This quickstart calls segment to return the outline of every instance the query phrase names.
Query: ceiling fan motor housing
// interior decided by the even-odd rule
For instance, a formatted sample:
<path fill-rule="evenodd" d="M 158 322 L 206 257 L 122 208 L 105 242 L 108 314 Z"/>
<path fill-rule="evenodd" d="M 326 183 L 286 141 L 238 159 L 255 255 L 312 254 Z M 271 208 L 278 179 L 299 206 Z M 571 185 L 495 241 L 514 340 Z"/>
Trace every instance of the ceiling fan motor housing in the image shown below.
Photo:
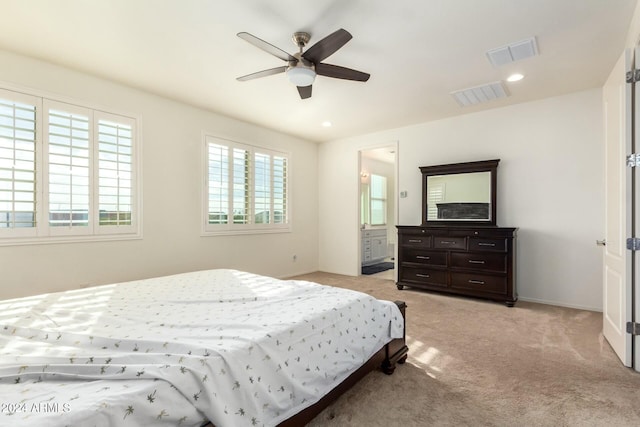
<path fill-rule="evenodd" d="M 311 37 L 309 33 L 305 32 L 295 32 L 292 37 L 293 42 L 300 48 L 300 52 L 309 41 Z"/>

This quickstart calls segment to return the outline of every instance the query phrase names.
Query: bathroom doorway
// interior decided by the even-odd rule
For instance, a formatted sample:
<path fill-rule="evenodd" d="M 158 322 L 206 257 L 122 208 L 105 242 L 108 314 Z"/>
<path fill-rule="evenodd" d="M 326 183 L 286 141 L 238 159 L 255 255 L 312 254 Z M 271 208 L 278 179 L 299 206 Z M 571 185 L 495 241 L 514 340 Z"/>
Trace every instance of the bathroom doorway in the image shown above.
<path fill-rule="evenodd" d="M 397 234 L 395 226 L 397 222 L 398 199 L 397 170 L 397 143 L 392 144 L 364 149 L 359 152 L 360 189 L 359 194 L 360 230 L 359 234 L 360 258 L 360 274 L 396 281 L 395 267 Z"/>

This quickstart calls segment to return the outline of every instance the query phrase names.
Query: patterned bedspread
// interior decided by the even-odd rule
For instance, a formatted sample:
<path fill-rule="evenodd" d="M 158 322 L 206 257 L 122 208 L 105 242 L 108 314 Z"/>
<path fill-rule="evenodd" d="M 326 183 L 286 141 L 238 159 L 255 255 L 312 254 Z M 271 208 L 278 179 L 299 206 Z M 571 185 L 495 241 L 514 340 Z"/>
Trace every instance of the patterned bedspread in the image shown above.
<path fill-rule="evenodd" d="M 207 419 L 217 426 L 272 426 L 314 403 L 344 379 L 392 338 L 402 337 L 403 317 L 394 303 L 377 300 L 362 293 L 300 281 L 284 281 L 233 270 L 210 270 L 18 299 L 0 302 L 0 425 L 24 426 L 199 426 Z"/>

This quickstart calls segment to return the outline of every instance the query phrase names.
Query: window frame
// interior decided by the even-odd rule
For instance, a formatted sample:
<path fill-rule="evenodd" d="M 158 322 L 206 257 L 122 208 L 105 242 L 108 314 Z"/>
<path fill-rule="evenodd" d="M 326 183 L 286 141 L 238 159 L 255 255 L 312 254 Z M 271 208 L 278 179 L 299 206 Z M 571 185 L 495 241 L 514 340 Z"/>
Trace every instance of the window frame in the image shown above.
<path fill-rule="evenodd" d="M 291 163 L 291 154 L 287 152 L 245 143 L 242 143 L 203 132 L 202 157 L 202 169 L 203 173 L 201 221 L 202 228 L 201 236 L 233 235 L 240 234 L 285 233 L 292 231 L 292 212 L 290 196 L 291 183 L 290 179 Z M 248 217 L 250 223 L 236 223 L 232 221 L 222 224 L 209 224 L 209 147 L 210 143 L 227 147 L 230 161 L 226 185 L 228 190 L 227 203 L 231 216 L 233 216 L 233 164 L 233 153 L 235 149 L 244 150 L 249 153 L 249 190 L 248 194 L 249 200 L 245 204 L 249 206 Z M 256 223 L 255 205 L 256 201 L 256 181 L 255 160 L 256 154 L 269 156 L 270 162 L 270 191 L 269 214 L 271 219 L 274 211 L 274 157 L 281 157 L 286 159 L 286 178 L 284 186 L 285 223 Z"/>
<path fill-rule="evenodd" d="M 35 147 L 36 175 L 35 196 L 36 210 L 34 227 L 0 228 L 0 246 L 102 241 L 138 239 L 142 238 L 142 175 L 141 164 L 142 142 L 141 119 L 137 115 L 99 106 L 43 91 L 28 89 L 6 83 L 0 81 L 0 98 L 15 102 L 27 103 L 36 107 L 36 138 Z M 89 126 L 89 223 L 87 227 L 51 226 L 49 222 L 49 205 L 50 169 L 49 154 L 50 150 L 48 138 L 49 109 L 60 110 L 71 113 L 88 114 Z M 131 126 L 132 152 L 131 175 L 131 225 L 99 225 L 100 218 L 98 200 L 99 194 L 98 169 L 99 153 L 98 126 L 99 120 L 112 121 Z"/>

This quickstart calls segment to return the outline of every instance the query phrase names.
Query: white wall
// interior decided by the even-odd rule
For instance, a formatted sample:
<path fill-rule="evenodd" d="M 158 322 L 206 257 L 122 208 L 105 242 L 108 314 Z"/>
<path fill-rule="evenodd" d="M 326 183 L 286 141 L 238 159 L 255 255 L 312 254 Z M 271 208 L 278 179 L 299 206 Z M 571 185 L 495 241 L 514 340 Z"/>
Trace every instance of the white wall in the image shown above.
<path fill-rule="evenodd" d="M 113 282 L 208 268 L 236 268 L 277 277 L 283 277 L 317 270 L 318 251 L 316 243 L 318 237 L 317 144 L 268 130 L 94 77 L 6 52 L 0 51 L 0 81 L 58 94 L 81 101 L 135 114 L 142 117 L 143 159 L 143 239 L 130 241 L 16 246 L 0 248 L 0 299 Z M 293 232 L 244 236 L 200 237 L 201 181 L 201 148 L 203 131 L 233 140 L 276 148 L 291 153 L 291 189 Z"/>
<path fill-rule="evenodd" d="M 518 242 L 518 293 L 521 299 L 598 310 L 602 310 L 602 253 L 594 242 L 604 236 L 604 184 L 602 107 L 601 90 L 595 89 L 569 95 L 441 120 L 323 144 L 319 151 L 320 243 L 319 265 L 321 270 L 352 275 L 357 275 L 357 153 L 363 146 L 398 140 L 399 191 L 408 191 L 408 197 L 399 199 L 399 224 L 416 225 L 421 223 L 421 178 L 419 166 L 499 158 L 498 177 L 498 225 L 519 227 Z"/>

